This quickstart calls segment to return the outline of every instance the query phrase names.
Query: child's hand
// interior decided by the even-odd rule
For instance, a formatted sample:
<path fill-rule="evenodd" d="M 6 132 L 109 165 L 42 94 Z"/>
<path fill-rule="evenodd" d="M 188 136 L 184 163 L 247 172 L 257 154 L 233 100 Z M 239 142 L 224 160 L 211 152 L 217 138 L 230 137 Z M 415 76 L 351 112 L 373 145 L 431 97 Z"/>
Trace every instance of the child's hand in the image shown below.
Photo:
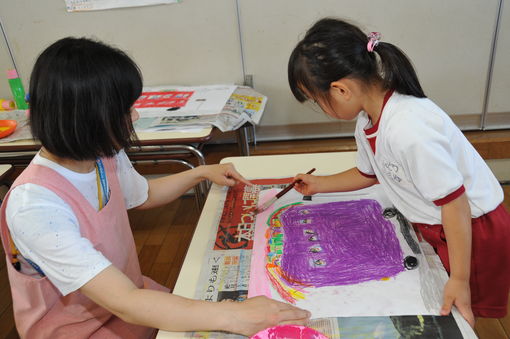
<path fill-rule="evenodd" d="M 209 180 L 219 185 L 226 186 L 232 186 L 236 184 L 236 182 L 241 182 L 247 185 L 254 185 L 247 180 L 239 173 L 237 171 L 232 163 L 222 164 L 202 166 L 205 168 L 205 172 L 204 177 Z"/>
<path fill-rule="evenodd" d="M 224 305 L 227 309 L 228 326 L 227 328 L 229 332 L 242 334 L 246 336 L 250 336 L 266 328 L 281 324 L 292 324 L 303 325 L 309 320 L 310 312 L 300 309 L 291 305 L 273 300 L 259 295 L 258 297 L 250 298 L 242 302 L 237 302 L 227 301 Z"/>
<path fill-rule="evenodd" d="M 473 328 L 475 324 L 475 319 L 471 307 L 471 303 L 469 281 L 454 278 L 450 277 L 446 284 L 444 288 L 443 303 L 440 314 L 443 315 L 448 315 L 451 311 L 452 305 L 455 305 L 461 314 Z"/>
<path fill-rule="evenodd" d="M 299 180 L 294 187 L 297 191 L 304 195 L 312 195 L 321 192 L 320 185 L 321 181 L 321 177 L 308 174 L 299 174 L 294 177 L 294 180 Z"/>

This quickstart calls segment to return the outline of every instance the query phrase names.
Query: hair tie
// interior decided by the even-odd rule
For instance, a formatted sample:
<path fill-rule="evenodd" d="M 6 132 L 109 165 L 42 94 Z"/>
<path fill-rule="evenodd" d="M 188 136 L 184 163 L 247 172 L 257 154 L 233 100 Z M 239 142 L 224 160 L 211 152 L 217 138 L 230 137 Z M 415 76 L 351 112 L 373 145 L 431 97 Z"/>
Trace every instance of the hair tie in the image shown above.
<path fill-rule="evenodd" d="M 375 47 L 377 46 L 381 38 L 381 33 L 377 32 L 371 32 L 368 36 L 369 41 L 368 41 L 367 45 L 367 49 L 369 52 L 373 52 Z"/>

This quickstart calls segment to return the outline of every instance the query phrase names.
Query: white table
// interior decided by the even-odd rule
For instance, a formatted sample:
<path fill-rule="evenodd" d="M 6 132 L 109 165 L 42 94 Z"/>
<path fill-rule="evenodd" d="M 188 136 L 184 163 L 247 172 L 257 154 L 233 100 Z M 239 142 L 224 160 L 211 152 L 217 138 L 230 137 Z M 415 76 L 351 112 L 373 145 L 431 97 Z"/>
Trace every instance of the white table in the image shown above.
<path fill-rule="evenodd" d="M 325 153 L 278 155 L 243 157 L 232 157 L 223 159 L 221 163 L 232 162 L 240 173 L 248 179 L 267 178 L 277 178 L 292 177 L 298 173 L 305 173 L 311 168 L 316 167 L 315 175 L 324 175 L 336 173 L 355 167 L 356 152 L 331 152 Z M 216 235 L 217 226 L 214 222 L 221 204 L 221 200 L 225 193 L 224 189 L 214 184 L 210 190 L 195 232 L 180 273 L 174 289 L 174 293 L 185 297 L 194 298 L 202 264 L 210 238 Z M 474 332 L 455 309 L 454 316 L 465 338 L 476 338 Z M 169 339 L 184 338 L 184 333 L 160 331 L 156 339 Z"/>
<path fill-rule="evenodd" d="M 321 153 L 240 157 L 232 157 L 223 159 L 221 163 L 232 162 L 240 173 L 248 179 L 265 178 L 277 178 L 292 177 L 298 173 L 305 173 L 313 167 L 317 168 L 315 175 L 322 175 L 331 174 L 354 167 L 356 152 L 337 152 L 335 153 Z M 217 214 L 222 196 L 226 192 L 220 186 L 213 184 L 210 190 L 191 243 L 174 289 L 174 293 L 185 297 L 194 298 L 195 293 L 202 263 L 210 237 L 215 236 L 214 232 L 218 226 L 213 223 Z M 184 338 L 184 333 L 160 331 L 156 339 L 174 338 Z"/>

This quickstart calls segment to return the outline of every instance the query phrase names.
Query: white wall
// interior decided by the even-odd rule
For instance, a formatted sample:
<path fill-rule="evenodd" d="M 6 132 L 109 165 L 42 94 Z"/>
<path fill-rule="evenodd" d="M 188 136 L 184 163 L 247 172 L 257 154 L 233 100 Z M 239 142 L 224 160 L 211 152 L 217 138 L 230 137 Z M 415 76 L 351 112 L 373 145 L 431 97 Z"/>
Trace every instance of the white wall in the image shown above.
<path fill-rule="evenodd" d="M 27 88 L 29 75 L 37 55 L 47 46 L 58 39 L 67 36 L 83 36 L 96 38 L 119 47 L 131 55 L 140 67 L 147 85 L 159 85 L 170 84 L 183 85 L 242 82 L 242 71 L 235 8 L 232 0 L 198 1 L 186 0 L 179 4 L 131 8 L 89 12 L 66 13 L 64 0 L 46 0 L 42 1 L 24 0 L 1 0 L 0 15 L 12 46 L 14 56 Z M 8 87 L 1 87 L 1 96 L 9 95 Z"/>
<path fill-rule="evenodd" d="M 246 44 L 247 73 L 254 74 L 255 84 L 265 93 L 274 93 L 274 98 L 268 103 L 277 110 L 277 114 L 264 116 L 264 123 L 273 124 L 281 124 L 295 122 L 311 122 L 306 115 L 296 115 L 295 111 L 301 109 L 292 100 L 286 87 L 287 81 L 286 69 L 288 58 L 292 49 L 304 34 L 306 29 L 322 16 L 333 16 L 342 17 L 358 24 L 365 32 L 378 31 L 382 33 L 382 40 L 393 43 L 405 51 L 414 63 L 425 92 L 451 114 L 480 114 L 482 106 L 482 97 L 485 87 L 484 79 L 489 61 L 490 46 L 496 10 L 496 1 L 472 1 L 458 0 L 452 1 L 432 0 L 423 2 L 405 0 L 376 2 L 369 0 L 347 1 L 330 0 L 326 1 L 292 0 L 292 7 L 285 1 L 260 0 L 242 2 L 241 16 Z M 271 8 L 270 12 L 262 16 L 249 15 L 252 13 L 262 13 L 266 8 Z"/>
<path fill-rule="evenodd" d="M 342 17 L 354 22 L 367 32 L 382 31 L 384 41 L 392 42 L 404 50 L 414 63 L 426 94 L 448 112 L 461 127 L 471 129 L 479 128 L 483 104 L 491 46 L 499 0 L 457 0 L 443 1 L 389 0 L 382 2 L 366 0 L 277 0 L 238 0 L 245 62 L 245 73 L 253 75 L 255 88 L 269 97 L 267 108 L 257 132 L 261 140 L 351 134 L 353 124 L 328 120 L 326 116 L 294 101 L 287 84 L 287 61 L 293 47 L 316 20 L 325 16 Z M 188 85 L 243 82 L 242 60 L 237 20 L 236 0 L 184 0 L 179 4 L 76 13 L 66 13 L 64 0 L 0 0 L 0 15 L 13 49 L 13 53 L 26 86 L 33 63 L 39 52 L 56 39 L 69 35 L 95 37 L 127 51 L 141 67 L 147 85 L 177 84 Z M 510 9 L 505 7 L 489 106 L 489 112 L 499 112 L 498 118 L 504 122 L 491 123 L 497 127 L 510 120 L 510 62 L 508 56 L 510 49 Z M 4 44 L 0 44 L 0 68 L 11 67 Z M 0 82 L 0 97 L 11 96 L 6 82 Z"/>
<path fill-rule="evenodd" d="M 6 71 L 13 68 L 12 60 L 9 55 L 8 50 L 3 38 L 0 34 L 0 99 L 12 99 L 12 95 L 9 88 L 7 79 L 6 75 Z M 1 20 L 2 11 L 0 11 L 0 18 Z"/>

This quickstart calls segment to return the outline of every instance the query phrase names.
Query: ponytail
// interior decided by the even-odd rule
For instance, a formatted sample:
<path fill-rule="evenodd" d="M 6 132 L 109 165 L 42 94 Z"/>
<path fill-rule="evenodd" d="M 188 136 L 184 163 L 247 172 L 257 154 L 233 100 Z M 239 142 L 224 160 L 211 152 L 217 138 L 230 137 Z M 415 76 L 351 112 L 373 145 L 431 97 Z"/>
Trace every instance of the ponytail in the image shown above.
<path fill-rule="evenodd" d="M 380 75 L 383 81 L 384 88 L 393 89 L 402 94 L 415 96 L 416 97 L 422 98 L 426 97 L 420 84 L 415 71 L 409 59 L 402 50 L 390 43 L 379 42 L 374 51 L 380 56 Z"/>
<path fill-rule="evenodd" d="M 425 97 L 417 76 L 411 63 L 405 54 L 398 48 L 391 44 L 372 40 L 356 26 L 341 20 L 330 18 L 324 18 L 315 23 L 307 32 L 305 36 L 297 45 L 290 56 L 288 66 L 288 77 L 290 88 L 298 101 L 303 102 L 312 97 L 326 97 L 331 83 L 340 79 L 347 77 L 358 79 L 367 84 L 374 81 L 380 81 L 385 89 L 394 90 L 402 94 L 420 97 Z"/>

